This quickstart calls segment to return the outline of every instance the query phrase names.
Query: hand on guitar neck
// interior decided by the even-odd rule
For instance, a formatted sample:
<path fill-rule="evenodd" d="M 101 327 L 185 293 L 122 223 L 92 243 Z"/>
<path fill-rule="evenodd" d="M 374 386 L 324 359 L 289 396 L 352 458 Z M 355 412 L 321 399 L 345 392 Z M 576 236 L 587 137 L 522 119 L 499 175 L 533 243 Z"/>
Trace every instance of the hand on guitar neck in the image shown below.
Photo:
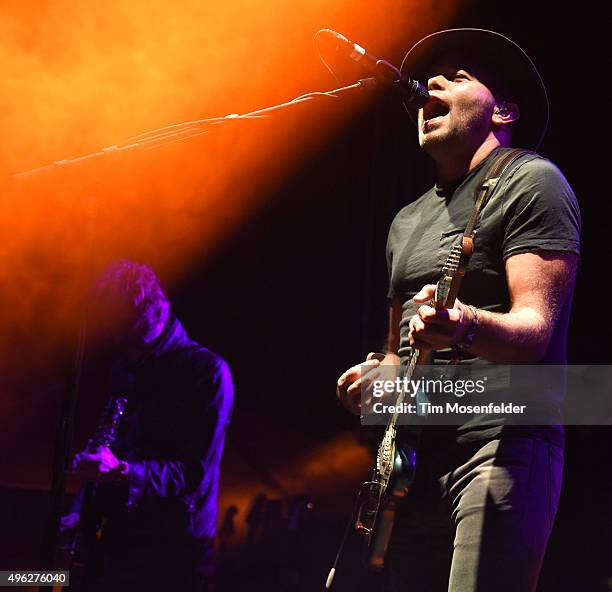
<path fill-rule="evenodd" d="M 418 349 L 437 350 L 448 348 L 454 345 L 462 343 L 470 329 L 477 322 L 475 309 L 455 299 L 452 308 L 436 308 L 428 304 L 434 299 L 436 291 L 436 284 L 427 284 L 413 297 L 414 303 L 423 304 L 409 321 L 409 341 L 411 346 Z"/>
<path fill-rule="evenodd" d="M 83 451 L 75 456 L 71 469 L 75 479 L 82 484 L 86 482 L 122 484 L 127 482 L 129 477 L 129 464 L 116 458 L 111 449 L 106 446 L 100 446 L 93 449 L 87 448 Z"/>

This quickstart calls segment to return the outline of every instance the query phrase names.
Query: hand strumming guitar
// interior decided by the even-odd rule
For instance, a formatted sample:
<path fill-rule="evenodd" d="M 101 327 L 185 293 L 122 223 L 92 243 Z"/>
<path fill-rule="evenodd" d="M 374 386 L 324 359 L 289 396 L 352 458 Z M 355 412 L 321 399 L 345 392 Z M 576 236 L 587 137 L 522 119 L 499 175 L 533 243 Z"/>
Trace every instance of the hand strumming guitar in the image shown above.
<path fill-rule="evenodd" d="M 391 352 L 384 354 L 370 352 L 365 361 L 350 368 L 341 375 L 337 382 L 336 394 L 343 406 L 352 413 L 358 415 L 365 411 L 362 406 L 362 391 L 367 395 L 363 403 L 367 406 L 371 402 L 371 395 L 370 391 L 374 381 L 380 378 L 381 374 L 377 369 L 382 365 L 391 365 L 398 366 L 399 362 L 399 358 L 396 354 Z"/>

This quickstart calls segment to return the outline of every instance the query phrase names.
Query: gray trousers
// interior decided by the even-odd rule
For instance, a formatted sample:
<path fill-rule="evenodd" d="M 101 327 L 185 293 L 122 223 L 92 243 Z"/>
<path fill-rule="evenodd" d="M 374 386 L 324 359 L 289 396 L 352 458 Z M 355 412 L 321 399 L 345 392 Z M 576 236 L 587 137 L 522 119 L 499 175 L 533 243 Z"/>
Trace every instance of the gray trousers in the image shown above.
<path fill-rule="evenodd" d="M 395 592 L 524 592 L 535 592 L 539 573 L 559 501 L 563 466 L 563 449 L 539 438 L 511 437 L 456 448 L 452 453 L 442 451 L 418 466 L 415 484 L 397 516 L 387 560 L 386 589 Z"/>

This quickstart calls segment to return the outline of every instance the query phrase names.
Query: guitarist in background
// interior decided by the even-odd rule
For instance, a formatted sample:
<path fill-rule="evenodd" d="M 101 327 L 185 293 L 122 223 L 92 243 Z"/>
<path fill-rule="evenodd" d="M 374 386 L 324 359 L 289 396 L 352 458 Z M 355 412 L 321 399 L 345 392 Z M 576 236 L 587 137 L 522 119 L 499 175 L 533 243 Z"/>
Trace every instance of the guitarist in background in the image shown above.
<path fill-rule="evenodd" d="M 474 194 L 480 171 L 498 154 L 513 145 L 536 150 L 547 128 L 548 104 L 545 88 L 536 68 L 524 51 L 506 37 L 490 31 L 463 29 L 438 32 L 423 39 L 409 51 L 401 68 L 409 75 L 427 81 L 431 99 L 416 115 L 419 144 L 435 162 L 436 182 L 433 188 L 398 212 L 389 232 L 387 251 L 390 280 L 389 338 L 383 361 L 370 354 L 367 361 L 346 371 L 338 380 L 337 395 L 347 409 L 359 414 L 361 390 L 378 364 L 400 365 L 412 347 L 435 350 L 435 360 L 448 361 L 459 346 L 463 363 L 475 360 L 493 364 L 565 364 L 567 330 L 579 253 L 580 214 L 574 194 L 557 166 L 535 153 L 520 156 L 503 175 L 481 215 L 473 254 L 453 308 L 437 310 L 429 306 L 442 265 L 453 244 L 459 241 L 474 206 Z M 563 465 L 564 429 L 559 425 L 511 426 L 504 416 L 473 416 L 462 426 L 428 426 L 419 431 L 404 426 L 401 438 L 418 443 L 416 480 L 397 515 L 386 562 L 387 589 L 399 592 L 534 592 L 559 499 Z M 559 404 L 544 386 L 539 384 L 543 406 Z"/>
<path fill-rule="evenodd" d="M 117 425 L 117 435 L 111 446 L 81 452 L 74 459 L 73 470 L 82 482 L 98 482 L 95 496 L 87 510 L 101 513 L 103 521 L 100 539 L 93 550 L 76 549 L 77 554 L 84 552 L 96 566 L 86 565 L 88 590 L 128 591 L 175 590 L 201 592 L 208 589 L 213 563 L 213 546 L 216 528 L 219 466 L 233 401 L 233 384 L 228 366 L 220 356 L 191 340 L 177 319 L 170 314 L 169 302 L 156 275 L 148 266 L 121 260 L 110 265 L 95 283 L 88 312 L 90 330 L 114 345 L 118 355 L 109 383 L 109 395 L 127 397 L 126 412 Z M 75 511 L 62 519 L 63 529 L 79 527 L 78 498 Z"/>

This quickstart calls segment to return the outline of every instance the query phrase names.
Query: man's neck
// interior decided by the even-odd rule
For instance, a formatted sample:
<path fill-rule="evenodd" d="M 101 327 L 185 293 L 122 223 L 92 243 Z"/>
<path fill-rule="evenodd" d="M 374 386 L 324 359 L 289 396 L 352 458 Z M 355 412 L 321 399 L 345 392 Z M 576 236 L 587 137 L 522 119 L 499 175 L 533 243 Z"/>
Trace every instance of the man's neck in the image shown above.
<path fill-rule="evenodd" d="M 495 136 L 491 135 L 474 151 L 468 151 L 464 153 L 456 154 L 445 154 L 444 157 L 436 160 L 436 175 L 437 183 L 442 186 L 448 186 L 459 180 L 486 158 L 492 151 L 501 146 L 500 142 Z"/>

